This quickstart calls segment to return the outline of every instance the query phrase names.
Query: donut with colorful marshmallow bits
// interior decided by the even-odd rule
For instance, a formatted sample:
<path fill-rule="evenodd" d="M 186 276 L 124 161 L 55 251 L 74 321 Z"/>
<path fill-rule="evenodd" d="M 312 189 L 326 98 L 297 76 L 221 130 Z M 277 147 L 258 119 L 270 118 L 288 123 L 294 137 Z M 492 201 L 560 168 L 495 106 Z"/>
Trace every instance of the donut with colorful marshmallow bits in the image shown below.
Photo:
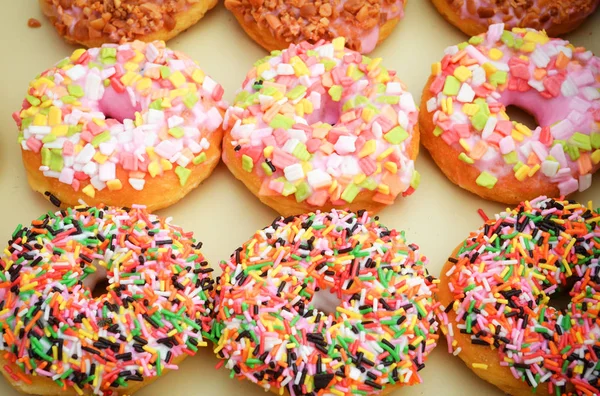
<path fill-rule="evenodd" d="M 209 176 L 220 160 L 222 133 L 221 127 L 225 106 L 222 87 L 204 73 L 195 62 L 182 53 L 166 48 L 164 42 L 145 43 L 136 41 L 122 45 L 106 44 L 100 48 L 79 49 L 31 82 L 21 110 L 14 115 L 19 131 L 19 141 L 29 184 L 34 190 L 47 195 L 58 205 L 74 206 L 83 201 L 90 205 L 129 206 L 142 203 L 150 210 L 157 210 L 177 202 Z"/>
<path fill-rule="evenodd" d="M 224 128 L 223 159 L 233 174 L 239 179 L 263 202 L 285 216 L 335 208 L 358 210 L 365 209 L 374 213 L 393 203 L 397 197 L 411 195 L 421 179 L 413 164 L 419 150 L 418 110 L 412 97 L 395 73 L 381 66 L 381 58 L 371 59 L 344 47 L 344 38 L 337 38 L 330 43 L 320 42 L 314 45 L 304 42 L 260 60 L 248 74 L 239 93 L 225 115 Z"/>
<path fill-rule="evenodd" d="M 446 49 L 444 59 L 432 66 L 432 74 L 423 92 L 420 119 L 423 144 L 428 150 L 439 167 L 453 183 L 486 199 L 512 204 L 541 196 L 561 196 L 588 189 L 591 185 L 593 173 L 600 168 L 600 59 L 582 47 L 575 47 L 565 40 L 549 38 L 544 32 L 517 28 L 507 32 L 502 24 L 492 25 L 486 34 L 472 37 L 469 41 Z M 533 129 L 511 119 L 506 112 L 509 105 L 520 107 L 533 115 L 539 126 Z"/>

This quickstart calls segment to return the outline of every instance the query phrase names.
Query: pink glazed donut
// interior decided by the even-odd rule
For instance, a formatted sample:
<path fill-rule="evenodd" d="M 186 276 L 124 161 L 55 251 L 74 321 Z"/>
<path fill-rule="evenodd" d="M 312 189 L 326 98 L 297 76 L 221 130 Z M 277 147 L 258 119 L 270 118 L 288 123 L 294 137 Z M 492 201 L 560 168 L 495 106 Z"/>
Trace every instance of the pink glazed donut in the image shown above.
<path fill-rule="evenodd" d="M 20 131 L 19 140 L 29 183 L 33 189 L 48 196 L 57 205 L 75 206 L 82 200 L 89 205 L 131 206 L 136 203 L 146 205 L 150 211 L 174 204 L 208 177 L 220 159 L 222 132 L 221 124 L 225 106 L 222 87 L 204 73 L 193 60 L 181 53 L 167 48 L 162 40 L 149 43 L 136 41 L 122 45 L 106 44 L 99 48 L 79 49 L 31 82 L 21 110 L 13 115 Z"/>
<path fill-rule="evenodd" d="M 503 0 L 431 0 L 440 13 L 451 23 L 465 33 L 472 36 L 485 33 L 490 25 L 504 22 L 509 30 L 516 27 L 544 30 L 552 37 L 563 35 L 575 29 L 589 16 L 594 12 L 600 2 L 600 0 L 531 0 L 525 1 Z"/>
<path fill-rule="evenodd" d="M 538 196 L 560 196 L 586 190 L 592 184 L 592 175 L 600 166 L 600 60 L 590 52 L 561 39 L 550 39 L 545 33 L 530 29 L 517 28 L 505 32 L 503 23 L 491 26 L 487 34 L 473 37 L 467 42 L 446 49 L 444 58 L 432 67 L 433 72 L 425 88 L 422 98 L 420 121 L 423 143 L 444 173 L 456 184 L 487 199 L 510 204 L 532 199 Z M 534 115 L 539 126 L 531 130 L 527 126 L 511 120 L 506 113 L 506 106 L 516 105 Z"/>
<path fill-rule="evenodd" d="M 247 34 L 260 45 L 269 51 L 286 49 L 292 43 L 298 44 L 303 41 L 315 43 L 322 39 L 330 41 L 337 37 L 345 37 L 348 48 L 363 53 L 369 53 L 391 33 L 396 25 L 404 15 L 404 10 L 407 0 L 343 0 L 297 1 L 275 0 L 268 1 L 258 0 L 225 0 L 225 5 L 234 15 Z"/>

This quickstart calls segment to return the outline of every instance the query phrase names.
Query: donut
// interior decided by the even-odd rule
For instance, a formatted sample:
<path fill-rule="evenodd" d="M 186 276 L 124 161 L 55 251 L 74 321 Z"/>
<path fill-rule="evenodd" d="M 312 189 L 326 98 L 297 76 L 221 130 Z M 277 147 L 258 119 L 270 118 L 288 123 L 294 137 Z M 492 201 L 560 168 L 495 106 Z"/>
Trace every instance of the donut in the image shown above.
<path fill-rule="evenodd" d="M 148 210 L 157 210 L 177 202 L 209 176 L 220 160 L 223 115 L 227 105 L 222 101 L 223 88 L 207 75 L 185 54 L 165 48 L 164 42 L 147 43 L 136 41 L 122 45 L 106 44 L 99 48 L 79 49 L 31 82 L 21 110 L 13 115 L 19 129 L 19 142 L 29 183 L 34 190 L 48 195 L 60 205 L 75 206 L 83 200 L 87 205 L 131 206 L 135 203 L 147 206 Z"/>
<path fill-rule="evenodd" d="M 485 222 L 484 226 L 474 232 L 454 250 L 442 269 L 438 297 L 447 314 L 440 314 L 441 327 L 448 340 L 449 350 L 460 357 L 475 374 L 500 388 L 505 393 L 516 396 L 537 395 L 590 395 L 600 393 L 598 364 L 600 348 L 600 322 L 598 317 L 600 292 L 600 211 L 567 200 L 540 197 L 520 204 L 516 208 L 499 214 Z M 553 297 L 561 294 L 570 296 L 570 303 L 563 309 L 553 306 Z"/>
<path fill-rule="evenodd" d="M 186 232 L 166 219 L 150 214 L 141 206 L 125 208 L 79 206 L 74 208 L 48 213 L 32 221 L 29 227 L 17 226 L 0 260 L 0 351 L 0 371 L 15 389 L 25 394 L 46 395 L 129 395 L 178 366 L 184 359 L 206 345 L 211 333 L 214 298 L 211 271 L 191 233 Z"/>
<path fill-rule="evenodd" d="M 88 47 L 98 47 L 106 43 L 124 44 L 125 42 L 139 40 L 150 42 L 157 40 L 167 41 L 194 25 L 211 9 L 217 4 L 217 0 L 92 0 L 38 0 L 42 11 L 50 20 L 59 34 L 69 43 L 75 43 Z"/>
<path fill-rule="evenodd" d="M 322 39 L 330 41 L 337 37 L 345 37 L 348 48 L 366 54 L 372 51 L 391 34 L 394 28 L 404 15 L 404 10 L 407 0 L 334 0 L 293 2 L 281 0 L 268 1 L 242 0 L 225 0 L 225 7 L 231 11 L 246 33 L 257 43 L 269 51 L 287 49 L 291 43 L 298 44 L 304 41 L 316 43 Z"/>
<path fill-rule="evenodd" d="M 439 305 L 434 299 L 438 281 L 428 274 L 426 269 L 427 259 L 420 254 L 418 246 L 406 242 L 403 232 L 386 228 L 364 211 L 357 213 L 334 210 L 275 219 L 271 225 L 258 231 L 227 260 L 221 263 L 223 272 L 216 288 L 215 352 L 222 360 L 218 366 L 231 370 L 231 377 L 249 380 L 275 393 L 292 395 L 315 395 L 386 394 L 401 386 L 421 383 L 420 371 L 425 365 L 428 355 L 436 347 L 438 324 L 435 313 Z"/>
<path fill-rule="evenodd" d="M 418 111 L 412 96 L 394 72 L 381 67 L 381 58 L 371 59 L 344 47 L 344 38 L 337 38 L 331 43 L 320 42 L 314 45 L 304 42 L 260 60 L 248 74 L 232 105 L 226 111 L 224 125 L 223 159 L 233 174 L 245 184 L 249 190 L 263 202 L 285 216 L 335 208 L 355 210 L 365 209 L 374 213 L 393 203 L 397 195 L 410 196 L 420 182 L 420 176 L 413 165 L 419 151 Z"/>
<path fill-rule="evenodd" d="M 423 143 L 445 175 L 455 184 L 486 199 L 513 205 L 540 196 L 566 196 L 576 191 L 584 191 L 591 186 L 593 174 L 600 166 L 600 59 L 583 48 L 574 46 L 562 39 L 550 39 L 544 32 L 517 28 L 506 32 L 501 24 L 491 26 L 487 34 L 473 37 L 467 42 L 447 48 L 443 60 L 432 65 L 432 74 L 425 87 L 422 97 L 420 119 Z M 506 112 L 507 106 L 517 106 L 530 113 L 539 125 L 533 129 L 510 119 Z"/>
<path fill-rule="evenodd" d="M 431 0 L 438 11 L 452 24 L 466 34 L 472 36 L 485 33 L 492 24 L 505 23 L 508 28 L 531 28 L 539 30 L 544 30 L 552 37 L 563 35 L 574 30 L 582 24 L 586 18 L 592 14 L 600 3 L 600 0 L 542 0 L 520 1 L 498 0 Z"/>

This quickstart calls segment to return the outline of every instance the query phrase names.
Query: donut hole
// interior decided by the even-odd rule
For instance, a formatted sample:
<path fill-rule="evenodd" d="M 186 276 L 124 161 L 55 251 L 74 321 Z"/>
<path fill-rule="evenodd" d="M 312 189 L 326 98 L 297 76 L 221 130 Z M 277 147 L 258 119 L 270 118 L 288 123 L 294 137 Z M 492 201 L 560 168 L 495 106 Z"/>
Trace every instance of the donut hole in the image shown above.
<path fill-rule="evenodd" d="M 526 126 L 532 130 L 537 129 L 538 123 L 536 119 L 530 112 L 523 108 L 516 105 L 510 105 L 506 107 L 506 112 L 511 120 L 522 124 Z"/>
<path fill-rule="evenodd" d="M 98 298 L 108 293 L 109 282 L 107 276 L 107 271 L 105 267 L 99 265 L 98 260 L 94 260 L 92 264 L 97 270 L 84 279 L 83 285 L 89 289 L 93 298 Z"/>
<path fill-rule="evenodd" d="M 571 278 L 568 278 L 566 286 L 562 287 L 550 296 L 550 300 L 548 305 L 562 312 L 565 312 L 571 302 L 572 298 L 570 294 L 571 289 L 575 286 L 576 280 Z"/>
<path fill-rule="evenodd" d="M 317 288 L 313 296 L 311 303 L 314 308 L 328 315 L 335 314 L 337 307 L 341 305 L 342 301 L 336 294 L 331 292 L 329 288 L 323 289 Z"/>
<path fill-rule="evenodd" d="M 99 298 L 107 294 L 109 285 L 108 279 L 102 279 L 96 283 L 93 289 L 91 289 L 93 298 Z"/>
<path fill-rule="evenodd" d="M 114 119 L 121 123 L 126 119 L 135 120 L 135 113 L 141 111 L 140 103 L 133 104 L 132 99 L 127 91 L 120 93 L 109 85 L 105 90 L 103 95 L 98 103 L 100 111 L 105 115 L 106 119 Z"/>
<path fill-rule="evenodd" d="M 342 108 L 343 104 L 339 101 L 337 102 L 332 99 L 330 95 L 321 95 L 321 105 L 318 111 L 314 111 L 309 115 L 306 116 L 306 120 L 310 126 L 311 125 L 320 122 L 329 124 L 335 126 L 339 122 L 342 112 Z"/>

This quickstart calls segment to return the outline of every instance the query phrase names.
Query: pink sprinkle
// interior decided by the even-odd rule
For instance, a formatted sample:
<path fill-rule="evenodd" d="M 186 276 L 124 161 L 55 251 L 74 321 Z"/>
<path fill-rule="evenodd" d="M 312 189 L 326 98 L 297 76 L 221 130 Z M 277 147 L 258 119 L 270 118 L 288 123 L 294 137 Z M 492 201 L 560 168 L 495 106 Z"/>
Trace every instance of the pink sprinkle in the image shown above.
<path fill-rule="evenodd" d="M 27 138 L 26 144 L 29 149 L 38 154 L 43 144 L 42 143 L 42 142 L 36 139 L 32 136 L 28 139 Z"/>
<path fill-rule="evenodd" d="M 369 156 L 368 156 L 359 160 L 359 164 L 363 172 L 364 173 L 368 176 L 374 173 L 377 168 L 375 160 Z"/>
<path fill-rule="evenodd" d="M 444 77 L 443 77 L 440 75 L 439 77 L 438 75 L 432 83 L 429 90 L 430 90 L 431 93 L 436 94 L 440 92 L 443 86 L 445 81 Z"/>
<path fill-rule="evenodd" d="M 458 134 L 458 136 L 462 138 L 466 138 L 470 136 L 471 135 L 470 130 L 470 126 L 467 124 L 458 124 L 453 126 L 453 131 Z"/>
<path fill-rule="evenodd" d="M 272 162 L 277 168 L 283 169 L 288 166 L 296 163 L 296 158 L 289 154 L 278 148 L 274 148 Z"/>
<path fill-rule="evenodd" d="M 496 125 L 495 131 L 496 131 L 506 136 L 510 135 L 512 132 L 513 126 L 511 121 L 505 120 L 499 120 Z"/>
<path fill-rule="evenodd" d="M 63 144 L 63 155 L 66 156 L 72 156 L 74 153 L 74 146 L 72 142 L 68 140 Z"/>
<path fill-rule="evenodd" d="M 121 154 L 121 164 L 124 170 L 133 171 L 137 171 L 137 162 L 138 162 L 137 158 L 134 154 L 125 152 L 124 152 L 122 153 Z"/>
<path fill-rule="evenodd" d="M 321 144 L 321 140 L 319 139 L 311 139 L 306 142 L 307 149 L 309 153 L 314 153 L 320 148 Z"/>

